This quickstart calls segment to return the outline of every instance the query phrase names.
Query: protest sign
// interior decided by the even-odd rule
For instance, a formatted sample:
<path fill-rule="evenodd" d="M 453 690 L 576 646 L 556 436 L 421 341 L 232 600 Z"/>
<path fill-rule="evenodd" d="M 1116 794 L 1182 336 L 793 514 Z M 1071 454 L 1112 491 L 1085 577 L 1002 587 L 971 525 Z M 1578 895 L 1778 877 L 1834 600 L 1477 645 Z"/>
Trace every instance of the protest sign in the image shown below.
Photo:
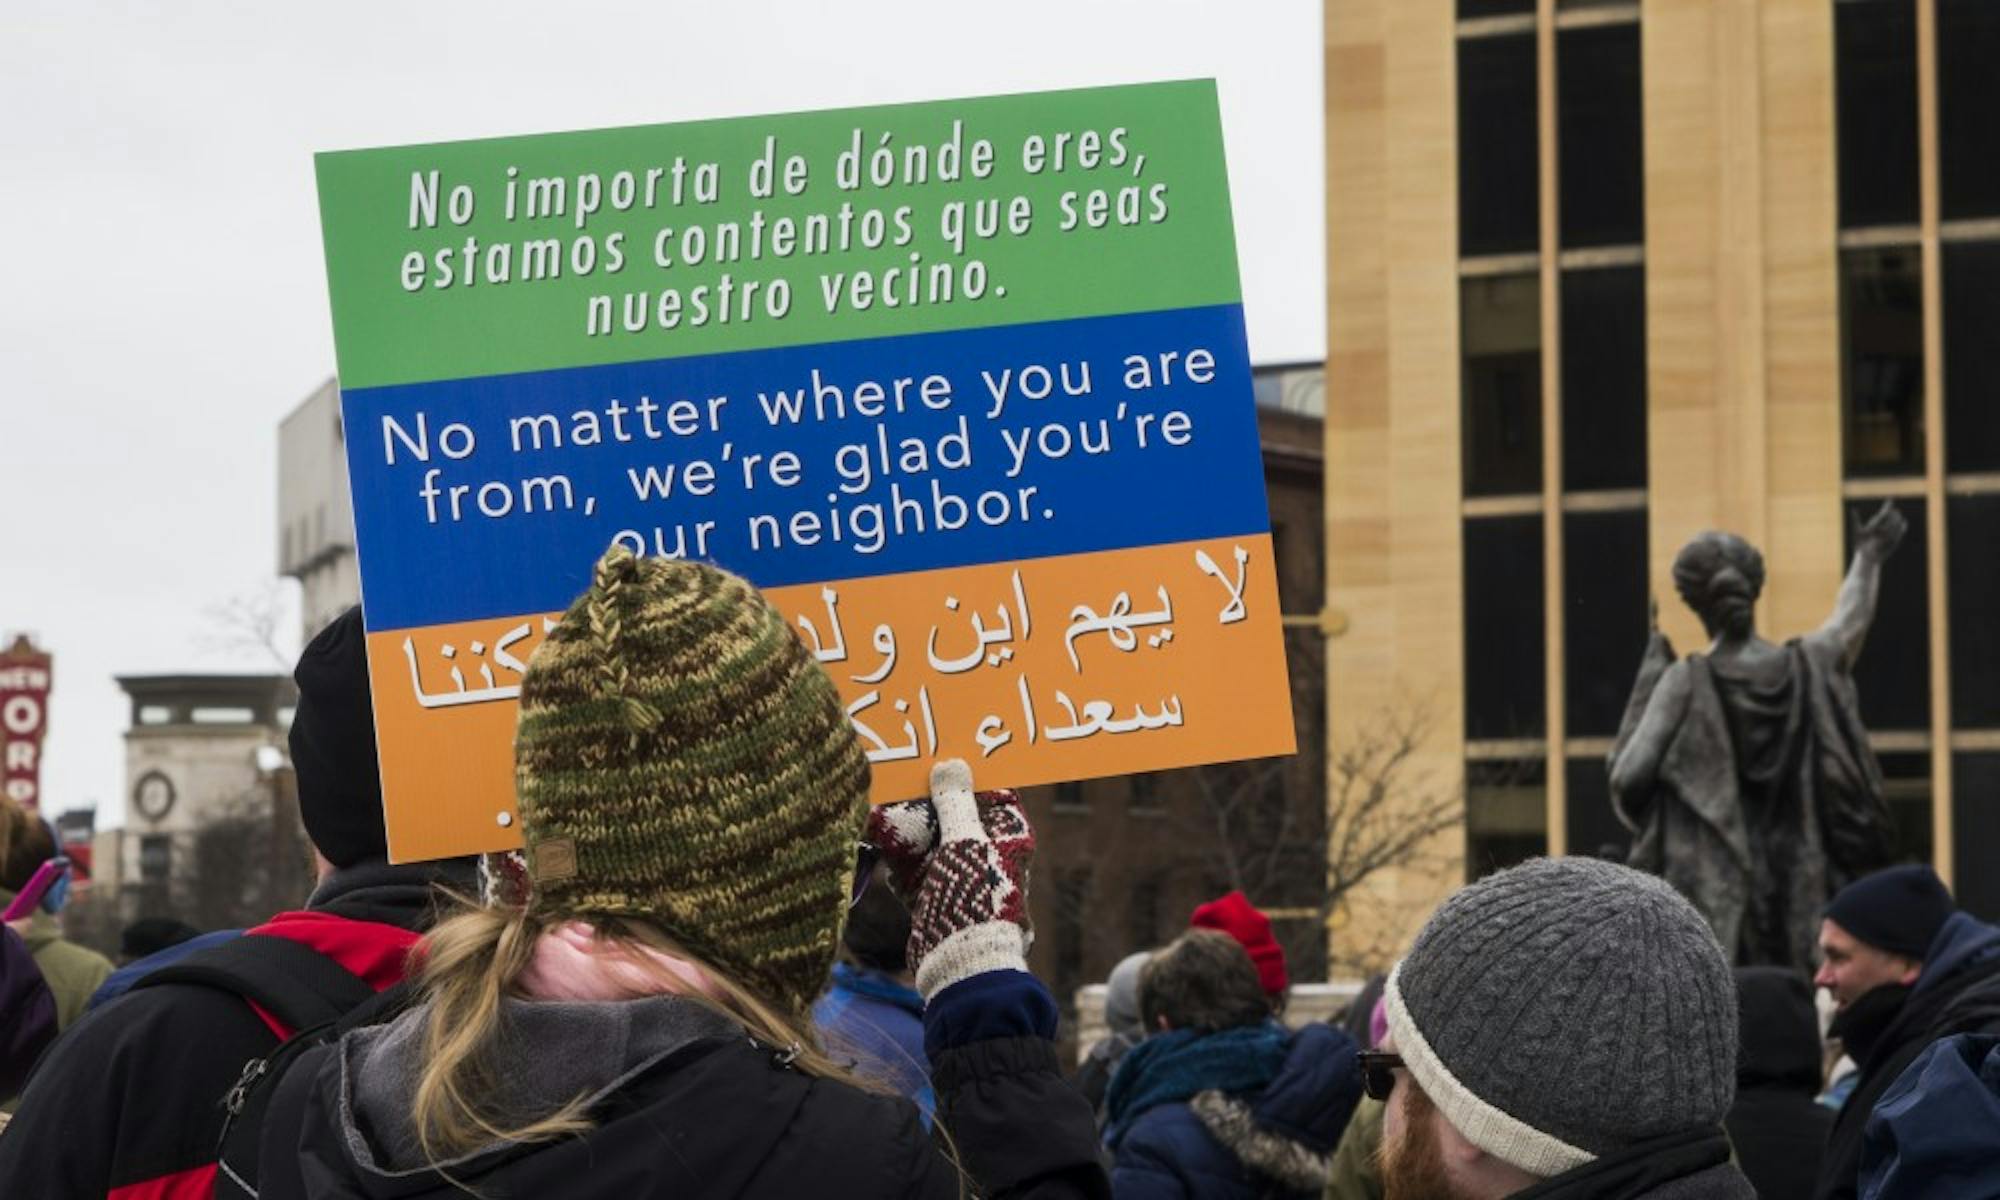
<path fill-rule="evenodd" d="M 52 655 L 36 649 L 24 634 L 4 651 L 0 651 L 0 794 L 32 811 L 40 808 L 40 757 L 47 726 L 47 706 L 52 684 Z"/>
<path fill-rule="evenodd" d="M 965 756 L 983 786 L 1019 785 L 1291 752 L 1293 732 L 1215 91 L 1205 80 L 319 155 L 319 187 L 392 857 L 400 861 L 514 846 L 511 745 L 519 683 L 530 654 L 608 545 L 716 560 L 765 588 L 839 685 L 873 765 L 876 801 L 921 796 L 933 757 Z"/>

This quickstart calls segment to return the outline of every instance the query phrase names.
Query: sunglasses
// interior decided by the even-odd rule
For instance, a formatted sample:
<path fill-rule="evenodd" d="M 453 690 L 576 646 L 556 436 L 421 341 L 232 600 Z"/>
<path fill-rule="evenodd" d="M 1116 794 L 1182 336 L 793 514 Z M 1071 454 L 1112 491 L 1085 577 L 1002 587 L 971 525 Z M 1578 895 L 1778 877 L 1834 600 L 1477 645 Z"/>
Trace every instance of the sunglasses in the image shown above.
<path fill-rule="evenodd" d="M 1357 1054 L 1358 1067 L 1366 1095 L 1375 1101 L 1387 1102 L 1395 1085 L 1395 1071 L 1406 1066 L 1400 1054 L 1376 1051 L 1364 1051 Z"/>
<path fill-rule="evenodd" d="M 867 842 L 859 842 L 857 846 L 857 863 L 850 893 L 849 908 L 855 907 L 868 889 L 876 866 L 880 860 L 881 852 L 877 846 Z"/>

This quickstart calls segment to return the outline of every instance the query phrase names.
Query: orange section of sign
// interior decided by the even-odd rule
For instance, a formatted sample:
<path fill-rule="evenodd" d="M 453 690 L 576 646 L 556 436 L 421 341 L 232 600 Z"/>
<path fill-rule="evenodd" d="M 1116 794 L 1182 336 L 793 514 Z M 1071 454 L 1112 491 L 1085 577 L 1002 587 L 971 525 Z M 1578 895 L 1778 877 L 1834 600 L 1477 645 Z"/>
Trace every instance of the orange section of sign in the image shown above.
<path fill-rule="evenodd" d="M 874 764 L 873 800 L 885 802 L 922 795 L 933 758 L 964 757 L 982 786 L 1018 786 L 1291 753 L 1295 747 L 1270 537 L 1261 535 L 877 577 L 773 590 L 768 593 L 835 681 Z M 369 646 L 392 859 L 406 861 L 509 848 L 519 843 L 513 804 L 511 748 L 520 678 L 551 617 L 537 616 L 370 634 Z"/>

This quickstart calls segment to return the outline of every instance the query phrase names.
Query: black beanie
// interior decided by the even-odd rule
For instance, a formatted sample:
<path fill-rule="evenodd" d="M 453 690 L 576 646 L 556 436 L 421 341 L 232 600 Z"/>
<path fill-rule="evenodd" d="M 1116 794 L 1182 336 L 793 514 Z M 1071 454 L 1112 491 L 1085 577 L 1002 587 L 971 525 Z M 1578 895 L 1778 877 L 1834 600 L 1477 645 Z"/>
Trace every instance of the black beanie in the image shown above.
<path fill-rule="evenodd" d="M 1952 897 L 1932 868 L 1919 863 L 1889 868 L 1864 877 L 1843 888 L 1825 908 L 1823 915 L 1860 941 L 1887 952 L 1922 961 L 1941 927 L 1956 908 Z"/>
<path fill-rule="evenodd" d="M 289 738 L 302 819 L 311 842 L 335 867 L 349 867 L 366 860 L 387 857 L 386 833 L 361 610 L 356 606 L 332 622 L 307 644 L 294 673 L 299 695 Z"/>

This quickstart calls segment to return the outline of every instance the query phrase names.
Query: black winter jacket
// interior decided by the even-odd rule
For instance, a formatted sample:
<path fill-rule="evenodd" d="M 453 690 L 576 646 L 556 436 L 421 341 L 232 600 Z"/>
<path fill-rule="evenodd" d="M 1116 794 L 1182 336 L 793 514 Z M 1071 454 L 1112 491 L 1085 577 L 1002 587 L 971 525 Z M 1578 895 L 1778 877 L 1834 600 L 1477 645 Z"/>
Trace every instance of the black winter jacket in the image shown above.
<path fill-rule="evenodd" d="M 1801 972 L 1779 967 L 1743 967 L 1736 970 L 1741 1033 L 1737 1058 L 1737 1093 L 1724 1123 L 1742 1170 L 1761 1195 L 1772 1197 L 1808 1197 L 1815 1185 L 1834 1113 L 1815 1101 L 1821 1085 L 1821 1040 L 1809 986 Z"/>
<path fill-rule="evenodd" d="M 1856 1196 L 1867 1121 L 1881 1096 L 1926 1047 L 1942 1038 L 1963 1033 L 2000 1033 L 2000 927 L 1990 926 L 1961 911 L 1951 915 L 1932 943 L 1919 978 L 1898 1005 L 1874 1005 L 1872 991 L 1836 1020 L 1835 1031 L 1842 1034 L 1859 1068 L 1858 1080 L 1836 1118 L 1816 1196 L 1821 1200 L 1848 1200 Z"/>
<path fill-rule="evenodd" d="M 1053 1003 L 1032 976 L 1007 971 L 1013 993 L 967 981 L 976 1006 L 1031 1004 L 1049 1014 L 1025 1033 L 956 1005 L 956 1028 L 944 1029 L 937 1012 L 967 998 L 947 988 L 926 1013 L 939 1122 L 951 1135 L 968 1178 L 963 1194 L 959 1172 L 926 1132 L 911 1102 L 798 1072 L 773 1048 L 754 1043 L 739 1027 L 699 1006 L 668 997 L 618 1003 L 506 1001 L 496 1061 L 505 1064 L 507 1119 L 530 1121 L 582 1096 L 594 1128 L 584 1135 L 527 1144 L 494 1142 L 434 1166 L 416 1139 L 411 1118 L 425 1008 L 309 1053 L 288 1070 L 265 1121 L 259 1194 L 267 1200 L 457 1200 L 468 1187 L 487 1200 L 559 1195 L 576 1200 L 719 1197 L 953 1198 L 966 1194 L 1051 1200 L 1108 1196 L 1088 1105 L 1062 1078 L 1052 1042 Z"/>
<path fill-rule="evenodd" d="M 267 1056 L 281 1041 L 271 1024 L 244 1000 L 206 985 L 175 983 L 138 989 L 90 1013 L 61 1036 L 33 1071 L 14 1119 L 0 1135 L 0 1197 L 96 1198 L 206 1195 L 212 1182 L 223 1124 L 221 1103 L 249 1061 Z M 304 914 L 283 914 L 246 936 L 293 936 L 380 988 L 400 978 L 404 951 L 435 916 L 439 882 L 467 889 L 472 883 L 466 863 L 401 866 L 363 864 L 337 872 L 316 890 Z"/>
<path fill-rule="evenodd" d="M 1513 1200 L 1757 1200 L 1759 1194 L 1739 1169 L 1729 1162 L 1730 1145 L 1721 1128 L 1709 1127 L 1661 1137 L 1606 1156 L 1516 1193 Z"/>
<path fill-rule="evenodd" d="M 40 1054 L 55 1037 L 57 1022 L 56 1004 L 24 942 L 11 929 L 0 927 L 0 1103 L 12 1098 Z"/>

